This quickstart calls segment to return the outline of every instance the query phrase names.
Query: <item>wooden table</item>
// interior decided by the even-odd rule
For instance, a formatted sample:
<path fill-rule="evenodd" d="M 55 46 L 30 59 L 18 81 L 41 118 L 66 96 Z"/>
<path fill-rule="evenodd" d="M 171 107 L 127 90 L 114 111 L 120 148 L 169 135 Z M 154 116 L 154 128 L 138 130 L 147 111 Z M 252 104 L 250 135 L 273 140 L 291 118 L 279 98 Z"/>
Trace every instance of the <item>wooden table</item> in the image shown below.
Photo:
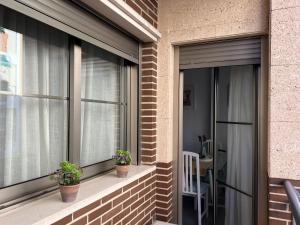
<path fill-rule="evenodd" d="M 199 159 L 200 169 L 200 176 L 205 176 L 207 174 L 207 170 L 213 168 L 213 158 L 209 157 L 205 157 L 207 158 L 201 158 Z M 196 174 L 196 168 L 195 161 L 193 161 L 193 174 Z"/>

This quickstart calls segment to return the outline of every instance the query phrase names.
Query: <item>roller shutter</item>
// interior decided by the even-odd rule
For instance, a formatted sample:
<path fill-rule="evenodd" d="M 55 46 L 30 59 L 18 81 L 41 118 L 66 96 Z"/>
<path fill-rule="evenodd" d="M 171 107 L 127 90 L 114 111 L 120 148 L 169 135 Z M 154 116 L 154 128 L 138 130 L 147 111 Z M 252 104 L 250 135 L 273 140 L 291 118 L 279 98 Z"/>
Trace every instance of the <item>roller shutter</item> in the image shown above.
<path fill-rule="evenodd" d="M 252 39 L 247 39 L 233 40 L 221 42 L 210 43 L 194 45 L 184 46 L 180 47 L 180 69 L 186 69 L 199 68 L 224 66 L 235 65 L 256 64 L 260 64 L 261 52 L 261 38 L 254 38 Z"/>
<path fill-rule="evenodd" d="M 133 62 L 138 63 L 139 50 L 139 45 L 137 41 L 106 22 L 85 10 L 68 0 L 2 0 L 1 4 L 13 9 L 33 18 L 50 25 L 74 36 L 98 46 Z"/>

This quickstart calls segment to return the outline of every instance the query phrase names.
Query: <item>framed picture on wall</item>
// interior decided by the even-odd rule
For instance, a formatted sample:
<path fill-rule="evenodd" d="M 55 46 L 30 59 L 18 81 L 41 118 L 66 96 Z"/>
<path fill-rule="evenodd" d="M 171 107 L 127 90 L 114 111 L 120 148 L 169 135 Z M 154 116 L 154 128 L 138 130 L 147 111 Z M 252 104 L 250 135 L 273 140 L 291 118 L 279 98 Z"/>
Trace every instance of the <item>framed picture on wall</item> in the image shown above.
<path fill-rule="evenodd" d="M 183 98 L 183 105 L 185 109 L 194 109 L 194 89 L 192 85 L 188 85 L 184 87 Z"/>

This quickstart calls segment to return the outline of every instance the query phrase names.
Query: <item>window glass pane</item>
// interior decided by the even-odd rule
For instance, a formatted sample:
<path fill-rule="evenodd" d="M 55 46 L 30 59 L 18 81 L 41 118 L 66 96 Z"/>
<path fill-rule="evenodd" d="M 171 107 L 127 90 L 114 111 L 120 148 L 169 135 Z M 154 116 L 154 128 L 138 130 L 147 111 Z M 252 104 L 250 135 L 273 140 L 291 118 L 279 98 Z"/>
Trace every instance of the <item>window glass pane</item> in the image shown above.
<path fill-rule="evenodd" d="M 81 83 L 81 95 L 82 99 L 81 110 L 81 151 L 80 160 L 81 166 L 85 166 L 111 159 L 116 150 L 124 147 L 124 143 L 126 132 L 124 116 L 126 114 L 125 89 L 125 71 L 122 59 L 110 53 L 84 42 L 82 45 L 82 60 Z"/>
<path fill-rule="evenodd" d="M 120 148 L 120 134 L 121 130 L 120 123 L 120 106 L 113 104 L 108 104 L 89 102 L 82 102 L 81 107 L 82 107 L 81 120 L 81 137 L 82 142 L 81 147 L 81 166 L 85 166 L 110 159 L 111 159 L 116 149 Z"/>
<path fill-rule="evenodd" d="M 59 162 L 67 158 L 68 136 L 68 90 L 69 56 L 68 35 L 45 24 L 41 23 L 0 5 L 0 187 L 4 187 L 47 175 L 58 168 Z"/>
<path fill-rule="evenodd" d="M 68 35 L 47 25 L 41 23 L 25 16 L 4 8 L 0 6 L 0 11 L 3 15 L 0 20 L 0 91 L 20 95 L 29 95 L 36 94 L 43 95 L 62 96 L 66 97 L 68 94 L 68 87 L 67 83 L 69 66 L 68 59 L 69 52 L 68 47 Z"/>
<path fill-rule="evenodd" d="M 82 63 L 81 86 L 81 96 L 82 98 L 107 101 L 120 102 L 120 76 L 122 68 L 121 59 L 117 56 L 100 49 L 88 43 L 83 42 L 82 47 Z"/>
<path fill-rule="evenodd" d="M 50 99 L 46 99 L 14 96 L 0 95 L 0 183 L 0 187 L 8 186 L 14 184 L 43 176 L 47 175 L 57 169 L 60 161 L 66 159 L 67 145 L 67 124 L 68 118 L 67 105 L 67 101 Z"/>
<path fill-rule="evenodd" d="M 253 179 L 253 156 L 254 152 L 253 139 L 253 130 L 252 125 L 228 124 L 217 124 L 216 127 L 217 168 L 217 179 L 222 182 L 233 187 L 252 195 Z"/>

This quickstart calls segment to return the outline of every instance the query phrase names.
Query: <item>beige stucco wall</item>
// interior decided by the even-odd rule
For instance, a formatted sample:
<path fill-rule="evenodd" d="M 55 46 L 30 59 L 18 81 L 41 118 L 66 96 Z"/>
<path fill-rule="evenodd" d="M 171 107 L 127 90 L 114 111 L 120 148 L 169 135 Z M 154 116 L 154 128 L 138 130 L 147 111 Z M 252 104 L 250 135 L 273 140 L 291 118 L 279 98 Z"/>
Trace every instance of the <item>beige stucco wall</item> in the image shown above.
<path fill-rule="evenodd" d="M 157 160 L 163 162 L 170 162 L 173 158 L 172 122 L 173 120 L 173 70 L 174 66 L 173 57 L 173 44 L 205 41 L 234 36 L 241 36 L 251 34 L 264 34 L 268 33 L 268 20 L 269 4 L 267 0 L 230 0 L 232 1 L 222 0 L 159 0 L 159 23 L 158 28 L 162 35 L 158 45 L 158 116 L 157 125 L 158 129 L 157 136 L 157 147 L 158 151 Z"/>
<path fill-rule="evenodd" d="M 270 82 L 270 158 L 269 172 L 271 177 L 287 178 L 300 180 L 300 0 L 272 0 L 271 5 L 271 21 L 270 25 L 271 37 L 270 53 L 271 57 Z"/>

